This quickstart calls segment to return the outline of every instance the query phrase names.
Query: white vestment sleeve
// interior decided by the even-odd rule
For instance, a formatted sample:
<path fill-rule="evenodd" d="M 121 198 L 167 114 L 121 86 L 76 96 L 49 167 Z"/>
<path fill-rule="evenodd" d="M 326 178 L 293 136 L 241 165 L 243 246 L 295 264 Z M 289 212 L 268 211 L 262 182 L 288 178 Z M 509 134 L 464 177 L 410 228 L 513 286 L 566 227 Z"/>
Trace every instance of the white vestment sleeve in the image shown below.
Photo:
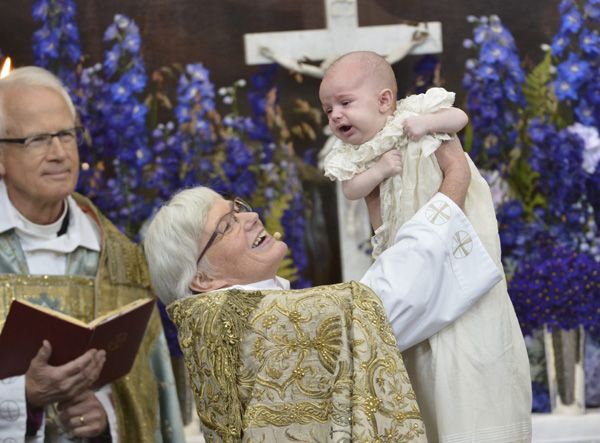
<path fill-rule="evenodd" d="M 0 442 L 20 441 L 24 441 L 26 433 L 27 419 L 27 409 L 25 393 L 25 375 L 13 377 L 0 380 Z M 44 432 L 41 432 L 42 437 Z"/>
<path fill-rule="evenodd" d="M 405 224 L 398 231 L 394 244 L 380 255 L 360 281 L 378 293 L 382 301 L 399 346 L 402 351 L 428 338 L 450 324 L 471 307 L 481 296 L 489 291 L 501 278 L 501 273 L 484 248 L 474 229 L 464 214 L 454 202 L 442 193 L 438 193 Z"/>
<path fill-rule="evenodd" d="M 112 390 L 110 385 L 104 385 L 94 393 L 96 397 L 103 407 L 105 411 L 107 417 L 110 433 L 112 439 L 112 443 L 119 443 L 118 434 L 118 424 L 113 402 L 112 401 Z"/>

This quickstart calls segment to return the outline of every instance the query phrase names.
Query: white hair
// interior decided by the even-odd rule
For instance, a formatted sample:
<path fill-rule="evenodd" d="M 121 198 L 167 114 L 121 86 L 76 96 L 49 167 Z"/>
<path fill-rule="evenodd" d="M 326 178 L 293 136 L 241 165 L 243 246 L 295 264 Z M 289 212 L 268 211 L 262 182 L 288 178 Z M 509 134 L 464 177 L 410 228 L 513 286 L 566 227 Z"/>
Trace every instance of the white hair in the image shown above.
<path fill-rule="evenodd" d="M 154 289 L 159 298 L 166 305 L 193 294 L 189 286 L 198 271 L 197 260 L 200 253 L 200 239 L 210 210 L 216 199 L 221 198 L 219 194 L 206 187 L 197 187 L 181 191 L 173 196 L 169 202 L 160 208 L 149 225 L 144 238 L 144 248 Z"/>
<path fill-rule="evenodd" d="M 25 86 L 46 87 L 60 94 L 64 99 L 74 121 L 76 120 L 76 110 L 68 92 L 59 78 L 50 72 L 42 68 L 34 66 L 26 66 L 11 71 L 9 75 L 0 80 L 0 135 L 6 135 L 6 124 L 7 120 L 4 94 L 12 87 Z"/>

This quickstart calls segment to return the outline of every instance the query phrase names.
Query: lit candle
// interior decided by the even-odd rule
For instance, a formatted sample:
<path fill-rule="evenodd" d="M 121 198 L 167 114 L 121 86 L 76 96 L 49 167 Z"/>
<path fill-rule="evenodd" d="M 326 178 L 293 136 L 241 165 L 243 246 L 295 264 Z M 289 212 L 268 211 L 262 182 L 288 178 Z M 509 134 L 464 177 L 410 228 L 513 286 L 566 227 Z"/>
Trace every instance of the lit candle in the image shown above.
<path fill-rule="evenodd" d="M 7 56 L 4 62 L 0 71 L 0 79 L 7 77 L 11 70 L 11 58 Z"/>

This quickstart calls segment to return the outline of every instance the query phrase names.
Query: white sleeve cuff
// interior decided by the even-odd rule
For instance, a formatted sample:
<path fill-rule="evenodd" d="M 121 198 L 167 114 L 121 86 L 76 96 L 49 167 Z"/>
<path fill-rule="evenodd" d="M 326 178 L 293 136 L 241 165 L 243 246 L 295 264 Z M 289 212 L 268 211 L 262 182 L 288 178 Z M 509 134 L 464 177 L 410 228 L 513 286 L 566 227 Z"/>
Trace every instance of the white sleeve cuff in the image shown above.
<path fill-rule="evenodd" d="M 457 319 L 501 279 L 501 273 L 484 248 L 479 238 L 467 218 L 457 205 L 445 195 L 438 193 L 406 223 L 397 232 L 394 243 L 379 256 L 360 281 L 379 294 L 401 351 L 430 337 Z"/>
<path fill-rule="evenodd" d="M 110 385 L 104 385 L 94 393 L 96 397 L 103 407 L 107 416 L 111 438 L 113 443 L 118 443 L 118 424 L 116 415 L 114 407 L 112 400 L 112 390 Z"/>
<path fill-rule="evenodd" d="M 502 275 L 497 266 L 487 252 L 475 230 L 465 214 L 455 202 L 443 193 L 438 192 L 428 203 L 417 212 L 411 221 L 427 224 L 446 244 L 453 271 L 464 293 L 465 298 L 471 301 L 470 305 L 476 302 L 482 295 L 486 293 L 502 279 Z"/>
<path fill-rule="evenodd" d="M 21 375 L 0 380 L 0 442 L 21 441 L 25 440 L 27 421 L 27 408 L 25 390 L 25 376 Z M 43 435 L 43 423 L 41 427 L 38 431 L 38 435 Z"/>

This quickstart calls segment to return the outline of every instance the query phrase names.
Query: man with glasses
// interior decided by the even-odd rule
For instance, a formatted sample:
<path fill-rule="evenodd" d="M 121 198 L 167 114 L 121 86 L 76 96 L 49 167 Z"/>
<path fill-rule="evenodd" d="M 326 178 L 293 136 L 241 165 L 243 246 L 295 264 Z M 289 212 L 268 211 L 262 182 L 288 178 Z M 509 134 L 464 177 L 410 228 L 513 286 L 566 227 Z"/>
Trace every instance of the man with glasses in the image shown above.
<path fill-rule="evenodd" d="M 144 245 L 153 285 L 175 323 L 195 395 L 198 414 L 207 440 L 279 442 L 294 441 L 426 441 L 424 429 L 400 352 L 440 331 L 467 310 L 502 277 L 460 208 L 464 203 L 470 175 L 460 142 L 452 139 L 435 152 L 445 177 L 438 194 L 398 231 L 395 244 L 378 257 L 361 281 L 290 291 L 289 282 L 276 275 L 288 249 L 285 243 L 266 231 L 257 214 L 241 199 L 226 200 L 208 188 L 202 187 L 181 191 L 159 210 L 147 230 Z"/>
<path fill-rule="evenodd" d="M 82 128 L 77 125 L 75 108 L 66 90 L 54 75 L 38 67 L 26 67 L 15 70 L 0 83 L 0 328 L 4 321 L 12 299 L 24 299 L 63 312 L 87 322 L 100 315 L 136 299 L 151 296 L 146 265 L 141 252 L 106 219 L 90 201 L 74 192 L 79 172 L 78 144 L 81 140 Z M 25 374 L 0 381 L 0 441 L 66 441 L 73 438 L 83 441 L 143 442 L 152 441 L 183 441 L 181 418 L 166 346 L 158 316 L 154 313 L 132 370 L 127 376 L 97 390 L 90 389 L 100 373 L 106 358 L 105 351 L 93 349 L 60 367 L 47 364 L 54 348 L 69 344 L 44 341 Z"/>

